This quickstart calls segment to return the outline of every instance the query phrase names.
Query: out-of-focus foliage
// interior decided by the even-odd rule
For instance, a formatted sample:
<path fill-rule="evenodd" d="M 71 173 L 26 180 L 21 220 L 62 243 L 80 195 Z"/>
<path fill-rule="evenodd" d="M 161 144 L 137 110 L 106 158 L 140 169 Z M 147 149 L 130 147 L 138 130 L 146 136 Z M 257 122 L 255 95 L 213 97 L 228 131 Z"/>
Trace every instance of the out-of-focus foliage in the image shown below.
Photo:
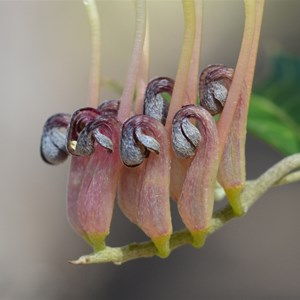
<path fill-rule="evenodd" d="M 272 66 L 270 74 L 262 84 L 257 88 L 252 96 L 251 101 L 248 120 L 248 129 L 249 131 L 273 146 L 285 154 L 290 154 L 300 152 L 300 59 L 295 58 L 283 55 L 276 55 L 272 60 Z"/>

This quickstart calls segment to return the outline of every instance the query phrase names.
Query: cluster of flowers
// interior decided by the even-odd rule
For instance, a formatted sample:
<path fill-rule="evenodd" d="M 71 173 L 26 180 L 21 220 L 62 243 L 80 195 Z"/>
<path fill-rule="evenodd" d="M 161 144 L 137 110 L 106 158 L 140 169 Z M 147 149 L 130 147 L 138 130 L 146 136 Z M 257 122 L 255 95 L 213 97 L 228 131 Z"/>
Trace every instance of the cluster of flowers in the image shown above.
<path fill-rule="evenodd" d="M 245 19 L 243 40 L 235 71 L 222 65 L 212 65 L 203 70 L 198 83 L 198 72 L 200 52 L 201 22 L 202 1 L 182 0 L 185 23 L 183 43 L 175 81 L 165 77 L 155 78 L 146 85 L 148 68 L 146 38 L 146 0 L 136 0 L 136 33 L 132 56 L 127 79 L 120 101 L 105 101 L 97 108 L 99 80 L 98 63 L 99 49 L 98 38 L 98 24 L 95 1 L 85 1 L 90 16 L 94 54 L 92 58 L 91 87 L 90 107 L 79 109 L 71 115 L 65 114 L 57 114 L 46 120 L 41 141 L 41 155 L 47 163 L 58 164 L 71 155 L 71 164 L 68 187 L 68 216 L 73 227 L 97 252 L 105 248 L 105 239 L 109 233 L 115 199 L 118 199 L 119 206 L 128 219 L 140 227 L 153 242 L 160 257 L 167 257 L 170 252 L 170 238 L 172 234 L 172 226 L 170 210 L 170 198 L 176 201 L 183 222 L 191 234 L 194 246 L 201 246 L 205 241 L 213 211 L 215 185 L 217 181 L 223 186 L 232 209 L 237 214 L 243 214 L 245 210 L 239 199 L 245 184 L 245 148 L 247 116 L 257 54 L 264 4 L 264 0 L 245 0 Z M 132 109 L 135 87 L 137 91 L 135 113 Z M 171 100 L 170 104 L 165 101 L 164 94 L 170 94 Z M 213 116 L 221 113 L 217 123 Z M 195 105 L 198 97 L 201 105 Z"/>
<path fill-rule="evenodd" d="M 169 255 L 169 242 L 172 231 L 170 208 L 170 198 L 176 201 L 181 218 L 193 237 L 195 246 L 200 246 L 204 241 L 213 211 L 214 191 L 217 178 L 222 184 L 227 177 L 226 170 L 231 162 L 220 163 L 217 125 L 213 116 L 221 112 L 225 103 L 233 75 L 233 70 L 222 65 L 211 65 L 204 70 L 200 76 L 198 93 L 201 105 L 185 105 L 175 114 L 170 133 L 165 126 L 169 105 L 165 99 L 164 93 L 172 95 L 175 80 L 165 77 L 155 78 L 148 83 L 144 96 L 143 114 L 134 114 L 122 124 L 118 118 L 119 101 L 115 100 L 104 101 L 98 108 L 87 107 L 79 109 L 71 115 L 62 113 L 51 116 L 45 123 L 41 140 L 41 156 L 45 162 L 55 165 L 64 161 L 71 155 L 71 164 L 68 187 L 68 217 L 74 229 L 98 252 L 105 247 L 105 239 L 109 232 L 115 199 L 117 198 L 120 208 L 130 221 L 137 225 L 151 238 L 157 249 L 159 255 L 163 257 Z"/>

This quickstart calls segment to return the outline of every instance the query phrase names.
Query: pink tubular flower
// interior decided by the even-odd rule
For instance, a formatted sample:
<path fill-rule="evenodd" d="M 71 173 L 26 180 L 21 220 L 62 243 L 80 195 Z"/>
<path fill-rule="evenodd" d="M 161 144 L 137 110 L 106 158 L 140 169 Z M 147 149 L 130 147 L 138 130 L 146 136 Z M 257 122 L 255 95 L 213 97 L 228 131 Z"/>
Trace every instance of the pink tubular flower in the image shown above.
<path fill-rule="evenodd" d="M 160 256 L 168 256 L 169 252 L 169 241 L 172 230 L 169 197 L 170 166 L 169 147 L 167 136 L 165 129 L 161 123 L 153 118 L 145 115 L 136 115 L 125 122 L 122 127 L 121 146 L 121 156 L 124 163 L 129 167 L 135 167 L 143 163 L 140 167 L 136 168 L 132 171 L 124 167 L 119 186 L 119 204 L 123 212 L 132 222 L 136 224 L 150 237 L 157 248 Z"/>
<path fill-rule="evenodd" d="M 108 113 L 106 109 L 100 108 L 99 115 L 94 118 L 94 112 L 89 109 L 84 109 L 74 113 L 71 119 L 68 142 L 70 152 L 74 151 L 74 154 L 80 156 L 72 156 L 68 188 L 68 214 L 70 222 L 75 230 L 87 240 L 93 247 L 96 251 L 104 248 L 104 241 L 109 232 L 118 180 L 119 174 L 115 171 L 120 168 L 119 147 L 119 131 L 120 127 L 119 123 L 114 116 Z M 78 140 L 72 140 L 75 130 Z M 76 142 L 76 147 L 73 146 L 74 142 Z M 81 127 L 85 128 L 80 131 Z"/>
<path fill-rule="evenodd" d="M 173 145 L 176 154 L 183 158 L 194 156 L 187 171 L 178 202 L 178 206 L 179 212 L 184 223 L 191 233 L 194 239 L 193 244 L 196 246 L 201 246 L 205 239 L 213 211 L 214 197 L 214 190 L 218 167 L 218 138 L 216 125 L 211 115 L 203 108 L 192 105 L 188 105 L 179 110 L 175 116 L 173 122 Z M 197 121 L 199 130 L 187 120 L 194 117 Z"/>

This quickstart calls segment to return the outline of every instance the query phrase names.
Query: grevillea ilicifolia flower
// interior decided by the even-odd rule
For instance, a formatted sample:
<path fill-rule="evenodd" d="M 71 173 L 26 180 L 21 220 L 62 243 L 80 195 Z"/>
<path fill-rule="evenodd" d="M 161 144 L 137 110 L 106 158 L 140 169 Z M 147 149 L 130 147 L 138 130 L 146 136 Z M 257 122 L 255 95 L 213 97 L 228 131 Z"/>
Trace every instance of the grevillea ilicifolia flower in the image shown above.
<path fill-rule="evenodd" d="M 107 123 L 100 124 L 102 120 L 98 123 L 101 127 L 98 129 L 104 134 L 109 135 L 113 145 L 113 150 L 112 152 L 95 143 L 95 150 L 88 160 L 84 157 L 72 157 L 68 189 L 68 213 L 70 222 L 78 233 L 84 236 L 87 240 L 97 251 L 104 247 L 104 241 L 109 232 L 112 216 L 119 174 L 118 170 L 120 166 L 118 136 L 119 128 L 119 124 L 114 118 Z M 78 173 L 78 164 L 81 169 Z"/>
<path fill-rule="evenodd" d="M 122 161 L 128 166 L 137 166 L 139 167 L 129 169 L 125 166 L 122 170 L 119 185 L 119 192 L 118 196 L 121 209 L 124 213 L 132 222 L 136 224 L 151 238 L 157 248 L 159 256 L 166 257 L 169 253 L 169 239 L 172 232 L 172 228 L 170 211 L 169 194 L 170 168 L 169 143 L 166 131 L 164 127 L 160 122 L 153 118 L 145 115 L 137 115 L 127 120 L 122 127 L 121 143 L 120 148 Z"/>
<path fill-rule="evenodd" d="M 130 119 L 123 124 L 121 140 L 121 154 L 123 163 L 130 168 L 123 167 L 121 171 L 118 196 L 121 209 L 124 213 L 132 222 L 136 224 L 152 239 L 158 250 L 159 256 L 167 256 L 169 253 L 169 238 L 172 231 L 169 202 L 170 161 L 169 150 L 169 144 L 167 134 L 163 125 L 167 114 L 168 104 L 161 94 L 165 92 L 171 95 L 174 83 L 172 79 L 165 77 L 159 77 L 151 80 L 148 84 L 145 92 L 143 109 L 144 115 L 139 115 Z"/>
<path fill-rule="evenodd" d="M 204 108 L 193 105 L 187 105 L 177 112 L 173 121 L 173 129 L 172 140 L 176 153 L 182 157 L 186 157 L 194 155 L 187 170 L 186 174 L 178 201 L 178 209 L 181 217 L 184 223 L 191 233 L 193 237 L 195 246 L 199 246 L 203 244 L 209 225 L 213 210 L 214 196 L 214 189 L 218 167 L 218 142 L 216 125 L 213 118 Z M 198 129 L 186 121 L 190 118 L 197 120 Z M 186 142 L 182 142 L 185 138 Z M 185 150 L 189 147 L 189 151 Z M 195 134 L 196 130 L 199 133 Z"/>
<path fill-rule="evenodd" d="M 188 118 L 184 118 L 181 123 L 173 123 L 173 146 L 176 157 L 172 161 L 171 188 L 171 196 L 177 202 L 181 193 L 184 180 L 185 180 L 187 171 L 192 161 L 193 156 L 200 139 L 199 131 L 190 122 Z M 222 112 L 223 108 L 225 104 L 230 86 L 234 71 L 233 69 L 220 64 L 218 65 L 210 65 L 203 70 L 200 76 L 198 90 L 200 101 L 200 106 L 206 109 L 213 116 Z"/>
<path fill-rule="evenodd" d="M 120 125 L 115 117 L 117 112 L 110 105 L 107 107 L 102 106 L 97 110 L 89 109 L 81 109 L 73 114 L 69 128 L 69 138 L 77 136 L 77 142 L 68 138 L 68 145 L 75 145 L 76 156 L 72 157 L 68 188 L 68 214 L 70 222 L 76 231 L 81 235 L 93 246 L 95 250 L 101 250 L 104 246 L 104 240 L 109 233 L 118 181 L 120 164 L 119 145 L 119 137 Z"/>
<path fill-rule="evenodd" d="M 240 133 L 240 128 L 245 126 L 242 116 L 244 112 L 242 97 L 240 97 L 236 108 L 235 115 L 224 149 L 220 162 L 218 174 L 218 180 L 224 189 L 236 214 L 242 214 L 243 212 L 237 200 L 240 192 L 245 181 L 245 165 L 244 156 L 242 153 L 244 150 L 242 145 L 246 142 Z M 234 70 L 221 65 L 210 65 L 202 73 L 200 77 L 199 89 L 201 105 L 209 111 L 213 115 L 222 113 L 232 81 Z"/>

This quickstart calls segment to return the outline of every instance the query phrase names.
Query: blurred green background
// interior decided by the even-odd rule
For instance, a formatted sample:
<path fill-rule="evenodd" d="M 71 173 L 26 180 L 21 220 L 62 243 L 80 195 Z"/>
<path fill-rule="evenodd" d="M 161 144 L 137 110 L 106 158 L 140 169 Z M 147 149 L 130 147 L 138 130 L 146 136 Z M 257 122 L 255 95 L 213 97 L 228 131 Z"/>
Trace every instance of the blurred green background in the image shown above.
<path fill-rule="evenodd" d="M 57 167 L 46 166 L 39 157 L 39 145 L 42 126 L 48 116 L 57 112 L 72 112 L 78 108 L 86 105 L 89 70 L 89 29 L 84 7 L 80 1 L 0 1 L 0 94 L 1 112 L 0 125 L 1 141 L 0 258 L 0 299 L 229 299 L 300 299 L 300 254 L 299 183 L 271 190 L 253 207 L 245 217 L 233 221 L 208 239 L 204 248 L 200 250 L 186 247 L 177 250 L 167 259 L 140 259 L 121 266 L 110 265 L 76 266 L 69 265 L 67 261 L 89 252 L 89 247 L 71 229 L 66 219 L 65 194 L 69 162 Z M 255 80 L 256 104 L 251 126 L 257 133 L 263 130 L 256 118 L 279 126 L 269 137 L 276 141 L 282 140 L 282 129 L 289 138 L 293 134 L 299 137 L 299 131 L 295 130 L 299 124 L 299 100 L 300 76 L 299 72 L 300 42 L 300 1 L 285 0 L 277 1 L 267 0 Z M 231 66 L 235 65 L 239 51 L 243 27 L 243 2 L 227 0 L 213 1 L 205 0 L 201 69 L 211 63 L 221 63 Z M 113 78 L 121 82 L 125 81 L 134 35 L 134 11 L 131 1 L 112 1 L 98 1 L 102 22 L 102 75 L 106 78 Z M 181 4 L 178 0 L 160 1 L 149 0 L 151 58 L 150 77 L 161 75 L 175 77 L 183 34 Z M 249 179 L 256 177 L 283 157 L 282 153 L 250 135 L 247 144 L 247 174 Z M 122 245 L 132 241 L 141 241 L 146 238 L 138 229 L 127 221 L 116 207 L 108 244 L 113 245 Z M 284 107 L 293 125 L 287 129 L 282 128 L 282 114 L 266 117 L 270 112 L 270 105 L 262 106 L 261 102 L 273 100 L 276 106 Z M 285 153 L 293 152 L 300 148 L 297 138 L 283 141 Z M 102 88 L 101 95 L 104 100 L 116 96 L 108 89 Z M 173 210 L 174 228 L 182 227 L 174 205 Z M 285 75 L 292 79 L 292 84 L 286 82 Z"/>

